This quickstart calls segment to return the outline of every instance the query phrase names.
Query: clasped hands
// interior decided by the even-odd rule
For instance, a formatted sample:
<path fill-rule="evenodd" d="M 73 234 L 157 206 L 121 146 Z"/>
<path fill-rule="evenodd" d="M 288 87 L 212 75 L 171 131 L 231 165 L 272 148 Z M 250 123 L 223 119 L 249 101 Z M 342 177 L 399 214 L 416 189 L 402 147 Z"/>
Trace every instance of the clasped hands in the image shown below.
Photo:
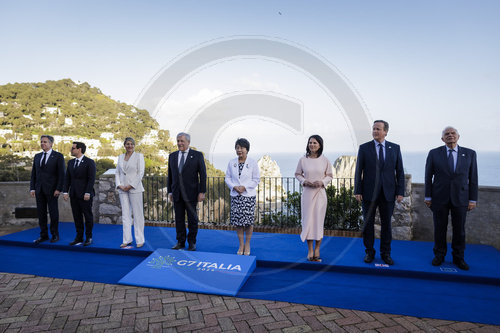
<path fill-rule="evenodd" d="M 318 180 L 313 182 L 306 180 L 305 180 L 302 185 L 305 187 L 311 187 L 315 188 L 324 187 L 324 186 L 323 182 Z"/>
<path fill-rule="evenodd" d="M 239 186 L 234 186 L 233 189 L 240 194 L 244 193 L 246 190 L 245 186 L 241 185 Z"/>
<path fill-rule="evenodd" d="M 123 191 L 127 192 L 131 189 L 134 188 L 130 185 L 125 185 L 127 186 L 121 185 L 120 185 L 117 187 Z"/>

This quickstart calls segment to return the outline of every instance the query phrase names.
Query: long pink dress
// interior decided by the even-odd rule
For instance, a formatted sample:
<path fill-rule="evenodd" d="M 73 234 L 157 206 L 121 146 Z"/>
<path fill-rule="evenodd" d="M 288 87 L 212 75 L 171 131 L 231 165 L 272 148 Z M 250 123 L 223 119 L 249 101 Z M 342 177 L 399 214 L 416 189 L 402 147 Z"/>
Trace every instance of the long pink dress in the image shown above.
<path fill-rule="evenodd" d="M 328 159 L 323 155 L 317 158 L 308 158 L 304 156 L 299 160 L 296 171 L 295 176 L 302 185 L 305 180 L 313 182 L 319 180 L 323 182 L 324 187 L 303 187 L 303 191 L 301 199 L 301 215 L 302 231 L 300 236 L 302 241 L 309 240 L 322 240 L 324 233 L 324 222 L 327 205 L 327 199 L 325 187 L 329 185 L 333 177 L 332 170 L 332 166 Z"/>

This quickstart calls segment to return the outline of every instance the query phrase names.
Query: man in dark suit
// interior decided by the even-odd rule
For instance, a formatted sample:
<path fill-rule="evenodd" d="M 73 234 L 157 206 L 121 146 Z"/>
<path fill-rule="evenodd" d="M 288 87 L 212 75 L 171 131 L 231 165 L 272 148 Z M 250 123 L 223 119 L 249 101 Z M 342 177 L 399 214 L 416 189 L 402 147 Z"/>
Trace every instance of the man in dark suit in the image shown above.
<path fill-rule="evenodd" d="M 441 265 L 446 255 L 447 249 L 446 237 L 448 221 L 448 216 L 451 211 L 452 229 L 452 247 L 453 263 L 461 269 L 468 270 L 470 266 L 464 261 L 465 241 L 465 224 L 467 212 L 475 209 L 478 196 L 478 177 L 476 155 L 476 151 L 456 145 L 460 135 L 454 127 L 446 127 L 442 133 L 442 140 L 446 145 L 431 150 L 428 155 L 425 170 L 425 203 L 433 211 L 434 229 L 434 257 L 431 264 L 437 266 Z"/>
<path fill-rule="evenodd" d="M 364 217 L 363 239 L 366 254 L 363 260 L 367 263 L 371 263 L 375 257 L 374 240 L 374 230 L 375 212 L 378 207 L 381 222 L 380 249 L 382 260 L 389 265 L 393 265 L 394 261 L 391 257 L 391 242 L 392 238 L 391 223 L 395 202 L 402 202 L 405 188 L 403 163 L 399 145 L 385 140 L 390 125 L 384 120 L 375 120 L 372 129 L 373 140 L 359 146 L 355 175 L 355 198 L 362 203 L 363 219 Z"/>
<path fill-rule="evenodd" d="M 94 186 L 96 175 L 96 166 L 93 160 L 85 156 L 86 146 L 83 142 L 73 142 L 70 154 L 76 158 L 69 161 L 67 166 L 66 179 L 64 185 L 64 200 L 68 200 L 69 196 L 76 229 L 76 237 L 69 245 L 76 245 L 83 242 L 84 232 L 86 237 L 83 245 L 87 246 L 92 244 L 92 239 L 93 217 L 92 206 L 93 198 L 95 194 L 94 190 Z"/>
<path fill-rule="evenodd" d="M 179 133 L 177 136 L 177 144 L 179 150 L 169 155 L 167 185 L 169 200 L 173 202 L 175 215 L 177 244 L 171 248 L 176 250 L 185 248 L 186 235 L 185 216 L 187 212 L 189 233 L 187 237 L 189 251 L 196 251 L 196 239 L 198 227 L 197 203 L 203 201 L 205 197 L 206 187 L 206 169 L 203 155 L 202 153 L 189 148 L 190 140 L 190 135 L 186 133 Z"/>
<path fill-rule="evenodd" d="M 50 232 L 52 236 L 50 242 L 54 243 L 59 240 L 58 225 L 59 220 L 58 201 L 59 195 L 63 188 L 65 168 L 64 163 L 64 158 L 62 154 L 51 149 L 55 138 L 48 135 L 42 135 L 40 143 L 43 151 L 35 155 L 32 168 L 30 186 L 30 192 L 31 196 L 36 198 L 37 210 L 40 229 L 40 237 L 33 242 L 38 244 L 49 239 L 47 220 L 47 206 L 50 216 Z"/>

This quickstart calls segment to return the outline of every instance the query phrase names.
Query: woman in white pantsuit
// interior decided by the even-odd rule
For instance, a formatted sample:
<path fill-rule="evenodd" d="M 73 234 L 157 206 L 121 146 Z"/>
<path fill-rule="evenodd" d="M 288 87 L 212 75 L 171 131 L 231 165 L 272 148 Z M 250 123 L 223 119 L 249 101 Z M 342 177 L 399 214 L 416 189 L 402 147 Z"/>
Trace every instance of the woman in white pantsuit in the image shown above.
<path fill-rule="evenodd" d="M 131 231 L 132 225 L 132 214 L 133 216 L 134 233 L 137 247 L 143 247 L 145 241 L 144 236 L 143 194 L 144 190 L 142 183 L 144 172 L 145 164 L 143 155 L 134 151 L 135 147 L 135 140 L 128 136 L 124 141 L 124 146 L 127 152 L 119 156 L 115 175 L 116 181 L 116 187 L 118 191 L 122 209 L 123 243 L 119 246 L 123 248 L 132 244 L 132 235 Z"/>

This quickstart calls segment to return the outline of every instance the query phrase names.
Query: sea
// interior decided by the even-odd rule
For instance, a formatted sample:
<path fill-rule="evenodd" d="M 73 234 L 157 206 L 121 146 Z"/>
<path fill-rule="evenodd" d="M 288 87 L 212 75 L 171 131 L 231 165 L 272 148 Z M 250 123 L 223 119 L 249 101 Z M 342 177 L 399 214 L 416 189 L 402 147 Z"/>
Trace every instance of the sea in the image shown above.
<path fill-rule="evenodd" d="M 500 186 L 500 152 L 477 152 L 479 185 L 486 186 Z M 428 152 L 408 152 L 403 154 L 403 163 L 406 174 L 411 174 L 413 183 L 424 183 L 425 165 Z M 282 177 L 293 177 L 299 158 L 305 154 L 302 151 L 295 153 L 268 153 L 272 160 L 276 161 L 281 171 Z M 237 156 L 235 153 L 227 154 L 213 154 L 207 157 L 214 165 L 216 168 L 225 172 L 229 161 Z M 325 155 L 332 164 L 339 156 L 346 155 L 357 155 L 352 152 L 326 152 Z M 258 161 L 266 153 L 256 153 L 250 152 L 248 156 Z"/>

